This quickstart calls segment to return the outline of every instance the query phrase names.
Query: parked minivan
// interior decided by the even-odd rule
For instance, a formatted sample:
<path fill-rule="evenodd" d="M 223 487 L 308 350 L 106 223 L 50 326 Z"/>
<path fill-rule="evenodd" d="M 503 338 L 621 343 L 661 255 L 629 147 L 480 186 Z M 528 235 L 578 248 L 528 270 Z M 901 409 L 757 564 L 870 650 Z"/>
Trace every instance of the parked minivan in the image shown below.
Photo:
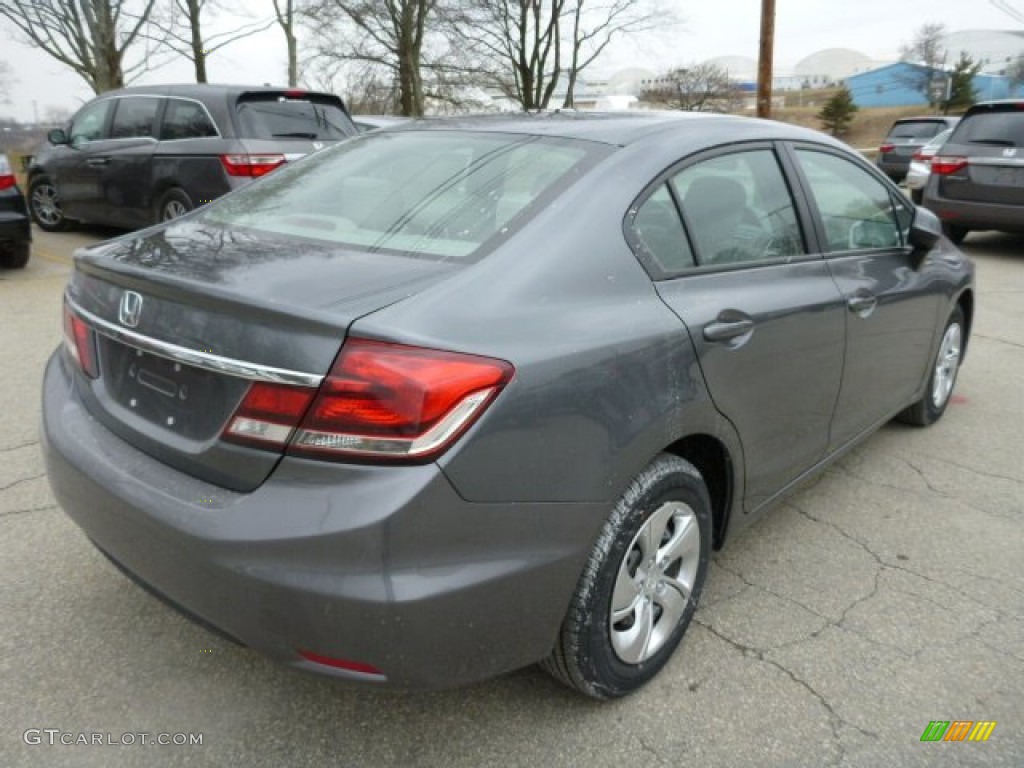
<path fill-rule="evenodd" d="M 295 89 L 201 84 L 132 87 L 104 93 L 81 108 L 64 128 L 49 132 L 49 145 L 36 155 L 30 167 L 28 183 L 29 205 L 34 222 L 46 231 L 61 231 L 78 220 L 134 229 L 178 217 L 283 164 L 358 133 L 341 99 L 336 95 Z"/>
<path fill-rule="evenodd" d="M 903 181 L 908 172 L 912 156 L 939 133 L 955 126 L 959 121 L 958 117 L 936 115 L 930 116 L 904 118 L 895 121 L 880 147 L 876 160 L 877 166 L 897 183 Z"/>

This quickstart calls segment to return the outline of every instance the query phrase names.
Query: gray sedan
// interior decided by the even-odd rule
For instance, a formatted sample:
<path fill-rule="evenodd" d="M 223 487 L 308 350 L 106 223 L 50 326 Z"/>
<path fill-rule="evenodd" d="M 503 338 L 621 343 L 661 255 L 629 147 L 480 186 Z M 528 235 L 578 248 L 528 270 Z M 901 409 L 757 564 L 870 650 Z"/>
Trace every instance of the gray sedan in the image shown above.
<path fill-rule="evenodd" d="M 915 209 L 885 176 L 837 141 L 796 127 L 723 115 L 519 115 L 436 122 L 372 132 L 276 173 L 176 221 L 78 252 L 64 303 L 65 342 L 48 363 L 43 386 L 43 444 L 53 491 L 67 513 L 114 563 L 154 593 L 216 630 L 288 665 L 366 684 L 426 689 L 462 685 L 540 661 L 557 679 L 597 699 L 627 695 L 654 677 L 670 658 L 697 609 L 713 549 L 894 416 L 923 427 L 943 416 L 965 352 L 974 311 L 973 269 L 927 210 Z"/>

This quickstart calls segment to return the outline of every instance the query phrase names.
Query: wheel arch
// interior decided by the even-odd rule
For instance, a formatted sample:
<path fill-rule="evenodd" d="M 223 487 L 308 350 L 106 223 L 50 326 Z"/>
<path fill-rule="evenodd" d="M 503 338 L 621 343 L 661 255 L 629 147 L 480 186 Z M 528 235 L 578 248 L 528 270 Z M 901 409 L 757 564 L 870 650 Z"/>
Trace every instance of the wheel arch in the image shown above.
<path fill-rule="evenodd" d="M 666 448 L 665 452 L 679 457 L 693 464 L 701 474 L 707 487 L 711 501 L 713 526 L 712 541 L 715 550 L 721 549 L 724 543 L 734 496 L 735 464 L 727 446 L 716 437 L 706 434 L 694 434 L 678 439 Z"/>
<path fill-rule="evenodd" d="M 963 314 L 965 327 L 961 355 L 961 365 L 966 355 L 972 330 L 974 307 L 974 295 L 972 289 L 967 288 L 957 298 L 956 305 L 959 306 Z"/>

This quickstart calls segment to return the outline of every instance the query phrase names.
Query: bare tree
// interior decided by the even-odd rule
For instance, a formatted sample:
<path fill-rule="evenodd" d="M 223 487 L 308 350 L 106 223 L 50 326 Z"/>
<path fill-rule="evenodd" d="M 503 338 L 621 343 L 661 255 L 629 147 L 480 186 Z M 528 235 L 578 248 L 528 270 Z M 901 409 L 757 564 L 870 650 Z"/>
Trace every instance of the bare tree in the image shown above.
<path fill-rule="evenodd" d="M 567 70 L 568 86 L 562 107 L 571 108 L 574 104 L 575 86 L 579 74 L 593 63 L 616 37 L 637 33 L 678 23 L 675 15 L 651 0 L 575 0 L 571 9 L 571 43 L 569 64 Z"/>
<path fill-rule="evenodd" d="M 296 0 L 272 0 L 274 8 L 276 21 L 283 31 L 286 40 L 287 50 L 287 75 L 289 87 L 295 87 L 298 83 L 298 69 L 296 27 L 297 15 Z"/>
<path fill-rule="evenodd" d="M 742 96 L 726 69 L 712 63 L 702 63 L 674 69 L 655 79 L 653 83 L 644 88 L 641 97 L 642 101 L 665 108 L 689 111 L 710 111 L 723 112 L 735 110 L 742 103 Z"/>
<path fill-rule="evenodd" d="M 922 70 L 906 74 L 902 78 L 907 86 L 925 96 L 931 104 L 935 101 L 930 97 L 930 83 L 936 75 L 942 74 L 946 64 L 947 52 L 943 44 L 948 30 L 943 23 L 929 22 L 918 28 L 910 42 L 901 46 L 900 52 L 902 61 L 921 66 Z"/>
<path fill-rule="evenodd" d="M 236 41 L 267 29 L 275 22 L 267 18 L 240 24 L 233 31 L 209 34 L 205 27 L 213 13 L 224 13 L 225 9 L 218 0 L 170 0 L 162 10 L 153 14 L 153 27 L 160 33 L 149 38 L 193 62 L 196 82 L 203 83 L 208 82 L 206 62 L 209 56 L 218 50 Z"/>
<path fill-rule="evenodd" d="M 418 116 L 423 115 L 429 84 L 425 85 L 423 76 L 424 56 L 428 51 L 427 38 L 436 14 L 438 0 L 313 0 L 304 11 L 315 22 L 318 33 L 317 56 L 326 60 L 359 62 L 376 66 L 392 75 L 398 84 L 400 110 L 403 115 Z"/>
<path fill-rule="evenodd" d="M 151 16 L 156 0 L 4 0 L 0 5 L 0 15 L 11 22 L 26 42 L 71 68 L 88 83 L 96 94 L 123 86 L 130 75 L 145 68 L 145 58 L 131 67 L 124 64 L 126 51 L 137 43 Z"/>
<path fill-rule="evenodd" d="M 10 66 L 4 61 L 0 61 L 0 104 L 8 103 L 10 99 L 9 95 L 10 91 L 10 84 L 13 79 Z"/>

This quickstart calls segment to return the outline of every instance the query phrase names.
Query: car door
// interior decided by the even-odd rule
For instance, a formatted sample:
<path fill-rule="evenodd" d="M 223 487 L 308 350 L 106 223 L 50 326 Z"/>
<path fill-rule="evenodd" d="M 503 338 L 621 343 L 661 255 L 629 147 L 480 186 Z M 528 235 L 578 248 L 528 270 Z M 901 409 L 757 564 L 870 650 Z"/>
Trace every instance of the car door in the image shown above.
<path fill-rule="evenodd" d="M 670 175 L 638 209 L 634 220 L 638 241 L 658 258 L 667 277 L 657 282 L 658 294 L 686 325 L 715 406 L 734 426 L 741 439 L 746 467 L 744 508 L 751 510 L 761 505 L 823 457 L 841 376 L 845 327 L 843 300 L 822 258 L 810 252 L 801 223 L 808 216 L 802 202 L 793 196 L 771 144 L 754 144 L 698 156 Z M 686 227 L 671 222 L 679 211 Z"/>
<path fill-rule="evenodd" d="M 56 188 L 64 214 L 69 218 L 92 221 L 97 202 L 102 196 L 98 155 L 103 150 L 114 103 L 112 99 L 104 99 L 85 106 L 73 119 L 68 132 L 68 145 L 59 147 L 47 164 L 47 170 Z"/>
<path fill-rule="evenodd" d="M 91 163 L 99 170 L 101 197 L 96 202 L 95 219 L 109 223 L 132 228 L 145 226 L 152 222 L 153 192 L 152 186 L 154 153 L 157 145 L 156 134 L 158 114 L 165 100 L 157 96 L 130 95 L 119 97 L 110 125 L 109 136 L 93 153 Z"/>
<path fill-rule="evenodd" d="M 940 286 L 929 281 L 927 272 L 920 271 L 906 238 L 914 210 L 904 197 L 867 166 L 819 145 L 794 145 L 792 152 L 814 212 L 825 260 L 845 300 L 847 328 L 843 379 L 830 431 L 829 450 L 838 448 L 908 405 L 922 385 L 930 357 L 941 299 Z"/>

